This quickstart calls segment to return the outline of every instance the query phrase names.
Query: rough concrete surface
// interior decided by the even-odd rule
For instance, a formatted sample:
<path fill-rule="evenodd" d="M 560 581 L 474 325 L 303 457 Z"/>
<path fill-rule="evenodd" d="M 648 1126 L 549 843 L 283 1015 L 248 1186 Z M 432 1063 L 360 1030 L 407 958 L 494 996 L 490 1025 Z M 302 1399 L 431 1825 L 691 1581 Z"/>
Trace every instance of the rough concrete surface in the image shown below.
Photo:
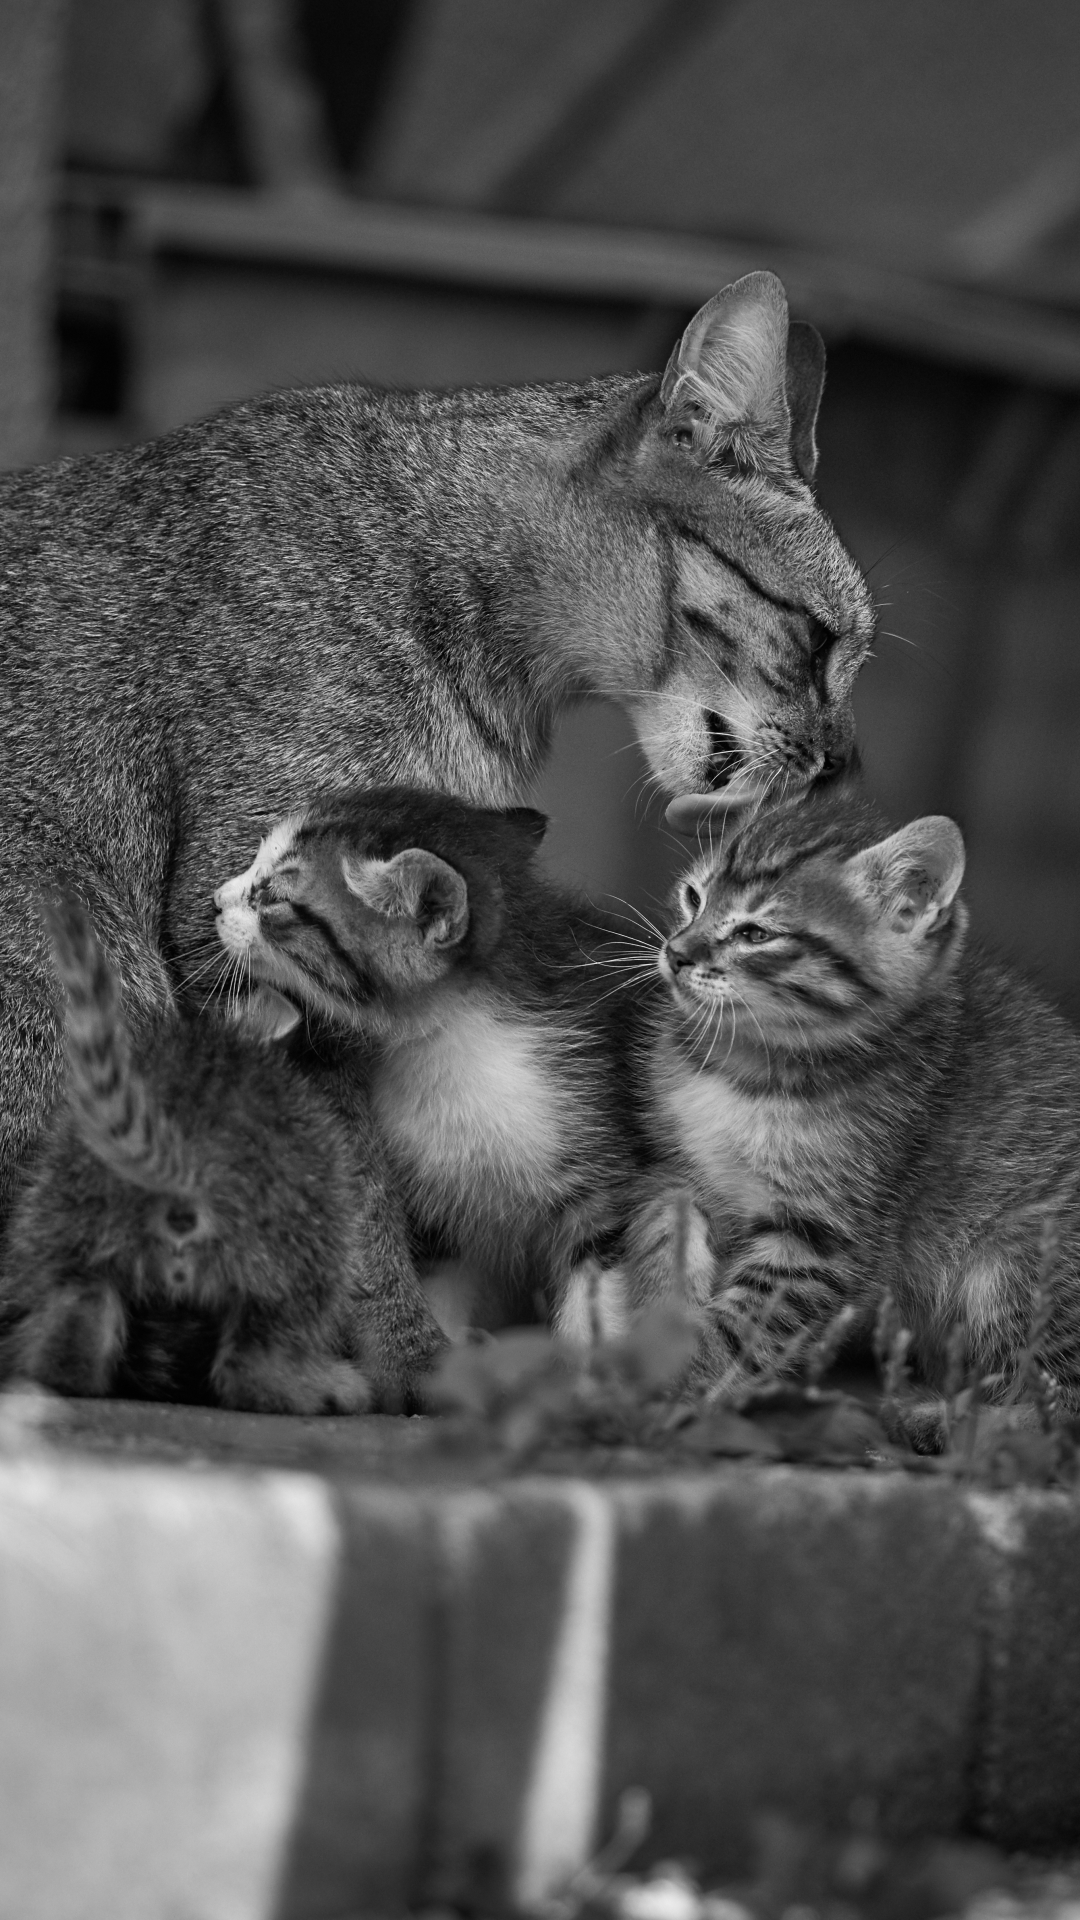
<path fill-rule="evenodd" d="M 0 1460 L 0 1915 L 39 1920 L 332 1920 L 480 1893 L 534 1902 L 557 1887 L 610 1829 L 619 1792 L 640 1785 L 651 1792 L 655 1823 L 643 1857 L 690 1856 L 707 1877 L 741 1873 L 761 1811 L 842 1826 L 854 1800 L 873 1799 L 890 1834 L 979 1832 L 1013 1846 L 1073 1843 L 1080 1820 L 1080 1501 L 1058 1492 L 973 1493 L 942 1477 L 733 1464 L 690 1473 L 508 1475 L 491 1455 L 466 1456 L 434 1421 L 295 1421 L 181 1409 L 75 1404 Z"/>

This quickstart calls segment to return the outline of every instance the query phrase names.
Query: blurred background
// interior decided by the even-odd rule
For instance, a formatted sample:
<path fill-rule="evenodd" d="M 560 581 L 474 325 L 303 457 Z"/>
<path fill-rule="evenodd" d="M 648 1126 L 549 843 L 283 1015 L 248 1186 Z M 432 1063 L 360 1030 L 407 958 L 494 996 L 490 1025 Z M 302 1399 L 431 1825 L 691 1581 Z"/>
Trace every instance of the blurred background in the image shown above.
<path fill-rule="evenodd" d="M 660 368 L 689 314 L 731 277 L 764 265 L 783 276 L 794 313 L 817 323 L 829 344 L 819 495 L 875 586 L 882 631 L 856 697 L 869 784 L 892 815 L 951 811 L 966 830 L 974 920 L 1080 1016 L 1080 10 L 1075 0 L 66 0 L 2 0 L 0 7 L 0 462 L 9 466 L 136 441 L 267 387 L 335 379 L 436 386 Z M 538 800 L 555 817 L 548 857 L 562 873 L 652 913 L 680 856 L 640 794 L 643 765 L 620 714 L 598 706 L 568 720 Z"/>

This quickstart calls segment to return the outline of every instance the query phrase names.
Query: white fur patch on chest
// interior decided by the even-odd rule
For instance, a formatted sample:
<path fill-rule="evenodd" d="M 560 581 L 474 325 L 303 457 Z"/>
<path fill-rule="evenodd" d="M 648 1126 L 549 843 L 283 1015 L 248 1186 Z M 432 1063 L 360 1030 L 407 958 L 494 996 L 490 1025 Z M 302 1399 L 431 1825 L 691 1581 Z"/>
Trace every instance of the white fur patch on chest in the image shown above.
<path fill-rule="evenodd" d="M 988 1339 L 994 1335 L 1007 1314 L 1010 1296 L 1006 1273 L 1001 1263 L 987 1253 L 973 1259 L 962 1270 L 959 1277 L 960 1306 L 977 1338 Z"/>
<path fill-rule="evenodd" d="M 835 1116 L 825 1114 L 814 1104 L 780 1093 L 746 1093 L 717 1071 L 696 1071 L 665 1040 L 654 1055 L 653 1076 L 663 1128 L 695 1170 L 704 1198 L 729 1213 L 735 1208 L 747 1221 L 767 1213 L 778 1200 L 801 1206 L 811 1202 L 828 1207 L 833 1170 L 842 1163 Z"/>
<path fill-rule="evenodd" d="M 580 1124 L 565 1074 L 560 1074 L 551 1033 L 483 1000 L 461 999 L 437 1028 L 387 1050 L 375 1072 L 373 1095 L 376 1116 L 390 1152 L 420 1214 L 430 1220 L 507 1216 L 532 1202 L 551 1203 L 581 1145 Z"/>

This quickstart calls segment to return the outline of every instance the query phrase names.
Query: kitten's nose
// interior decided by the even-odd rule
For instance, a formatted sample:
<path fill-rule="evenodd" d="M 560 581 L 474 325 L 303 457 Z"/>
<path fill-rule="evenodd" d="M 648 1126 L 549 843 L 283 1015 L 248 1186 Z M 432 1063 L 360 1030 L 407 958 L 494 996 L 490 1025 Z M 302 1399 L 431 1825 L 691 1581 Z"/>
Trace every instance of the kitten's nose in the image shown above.
<path fill-rule="evenodd" d="M 695 962 L 692 954 L 668 942 L 665 952 L 668 963 L 674 972 L 686 967 L 692 966 Z"/>

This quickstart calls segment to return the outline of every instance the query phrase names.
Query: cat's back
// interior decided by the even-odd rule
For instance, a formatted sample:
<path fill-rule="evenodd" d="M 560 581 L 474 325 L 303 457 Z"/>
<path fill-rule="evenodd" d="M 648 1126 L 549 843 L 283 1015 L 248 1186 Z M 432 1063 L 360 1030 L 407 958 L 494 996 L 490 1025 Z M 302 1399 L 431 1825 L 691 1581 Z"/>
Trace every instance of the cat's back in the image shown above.
<path fill-rule="evenodd" d="M 994 1192 L 1022 1200 L 1047 1177 L 1058 1180 L 1074 1168 L 1080 1186 L 1080 1033 L 1039 989 L 1013 969 L 973 944 L 962 960 L 951 1071 L 940 1084 L 936 1122 L 928 1133 L 928 1150 L 940 1167 L 951 1166 L 956 1191 L 969 1193 L 975 1206 Z"/>

